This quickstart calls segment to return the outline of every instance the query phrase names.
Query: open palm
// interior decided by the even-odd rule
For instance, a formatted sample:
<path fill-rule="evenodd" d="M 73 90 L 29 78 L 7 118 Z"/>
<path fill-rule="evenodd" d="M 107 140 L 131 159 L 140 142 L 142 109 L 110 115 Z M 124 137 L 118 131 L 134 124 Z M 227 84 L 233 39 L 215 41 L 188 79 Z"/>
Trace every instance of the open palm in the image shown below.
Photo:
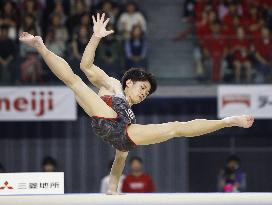
<path fill-rule="evenodd" d="M 104 22 L 105 14 L 104 12 L 101 16 L 101 18 L 99 13 L 97 13 L 97 18 L 96 20 L 94 16 L 92 16 L 94 26 L 93 27 L 93 31 L 95 36 L 101 38 L 113 33 L 114 31 L 112 30 L 108 31 L 107 32 L 106 27 L 109 21 L 109 18 L 107 18 Z"/>

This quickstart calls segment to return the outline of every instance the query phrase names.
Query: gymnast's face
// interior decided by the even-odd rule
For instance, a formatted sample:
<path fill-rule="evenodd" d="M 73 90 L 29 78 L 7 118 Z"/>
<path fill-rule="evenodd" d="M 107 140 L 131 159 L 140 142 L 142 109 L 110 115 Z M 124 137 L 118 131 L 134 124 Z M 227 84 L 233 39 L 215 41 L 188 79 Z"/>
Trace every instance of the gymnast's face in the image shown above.
<path fill-rule="evenodd" d="M 149 94 L 151 87 L 150 83 L 147 81 L 137 81 L 127 80 L 126 83 L 126 87 L 125 92 L 127 97 L 129 101 L 129 103 L 133 104 L 137 104 L 143 101 Z"/>

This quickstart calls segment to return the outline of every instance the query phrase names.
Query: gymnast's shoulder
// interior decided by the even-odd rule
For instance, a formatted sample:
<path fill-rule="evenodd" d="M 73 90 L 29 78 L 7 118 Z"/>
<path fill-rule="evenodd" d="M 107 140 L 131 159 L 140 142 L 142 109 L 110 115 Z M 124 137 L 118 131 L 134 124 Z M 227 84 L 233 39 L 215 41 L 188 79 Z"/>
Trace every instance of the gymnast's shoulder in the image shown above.
<path fill-rule="evenodd" d="M 108 82 L 107 81 L 108 86 L 106 87 L 102 87 L 99 91 L 99 96 L 107 95 L 111 95 L 122 94 L 123 92 L 122 86 L 120 81 L 119 80 L 112 77 L 109 77 Z"/>

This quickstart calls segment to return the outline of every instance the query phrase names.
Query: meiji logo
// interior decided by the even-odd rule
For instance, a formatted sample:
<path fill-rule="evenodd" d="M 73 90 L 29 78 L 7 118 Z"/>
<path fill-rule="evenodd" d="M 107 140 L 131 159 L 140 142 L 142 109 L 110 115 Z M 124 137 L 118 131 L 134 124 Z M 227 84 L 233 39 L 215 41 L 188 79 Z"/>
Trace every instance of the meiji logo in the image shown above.
<path fill-rule="evenodd" d="M 9 189 L 13 189 L 13 187 L 9 185 L 9 183 L 10 182 L 6 181 L 3 186 L 0 187 L 0 190 Z"/>
<path fill-rule="evenodd" d="M 223 107 L 229 104 L 244 104 L 248 107 L 252 106 L 251 105 L 250 96 L 248 95 L 241 95 L 233 94 L 231 95 L 224 95 L 222 98 L 222 105 Z"/>
<path fill-rule="evenodd" d="M 8 97 L 9 96 L 0 98 L 0 112 L 5 110 L 6 112 L 13 110 L 17 112 L 30 112 L 28 111 L 34 112 L 35 116 L 42 116 L 44 115 L 46 111 L 51 111 L 54 109 L 53 98 L 53 92 L 51 91 L 46 92 L 42 91 L 38 92 L 36 91 L 32 91 L 31 93 L 31 97 L 19 96 L 13 99 L 11 99 Z"/>

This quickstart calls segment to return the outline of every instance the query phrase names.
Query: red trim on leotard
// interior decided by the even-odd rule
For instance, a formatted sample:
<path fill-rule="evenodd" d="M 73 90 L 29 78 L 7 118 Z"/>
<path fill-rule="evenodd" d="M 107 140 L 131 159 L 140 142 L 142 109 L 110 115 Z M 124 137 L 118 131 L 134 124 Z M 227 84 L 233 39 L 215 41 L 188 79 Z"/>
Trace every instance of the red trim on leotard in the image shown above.
<path fill-rule="evenodd" d="M 106 96 L 101 96 L 101 98 L 108 106 L 112 108 L 112 96 L 108 95 L 104 95 Z"/>
<path fill-rule="evenodd" d="M 108 106 L 112 108 L 112 96 L 108 95 L 105 95 L 100 97 Z M 102 117 L 98 116 L 93 116 L 93 117 L 105 119 L 110 120 L 115 120 L 119 117 L 117 113 L 117 117 L 113 118 Z"/>
<path fill-rule="evenodd" d="M 126 131 L 126 135 L 131 142 L 136 146 L 138 145 L 131 139 L 131 138 L 128 133 L 127 129 L 129 125 L 127 124 L 125 129 Z"/>
<path fill-rule="evenodd" d="M 109 120 L 117 120 L 115 119 L 119 118 L 118 114 L 117 117 L 113 118 L 102 117 L 98 116 L 93 116 L 91 117 L 98 118 Z"/>

